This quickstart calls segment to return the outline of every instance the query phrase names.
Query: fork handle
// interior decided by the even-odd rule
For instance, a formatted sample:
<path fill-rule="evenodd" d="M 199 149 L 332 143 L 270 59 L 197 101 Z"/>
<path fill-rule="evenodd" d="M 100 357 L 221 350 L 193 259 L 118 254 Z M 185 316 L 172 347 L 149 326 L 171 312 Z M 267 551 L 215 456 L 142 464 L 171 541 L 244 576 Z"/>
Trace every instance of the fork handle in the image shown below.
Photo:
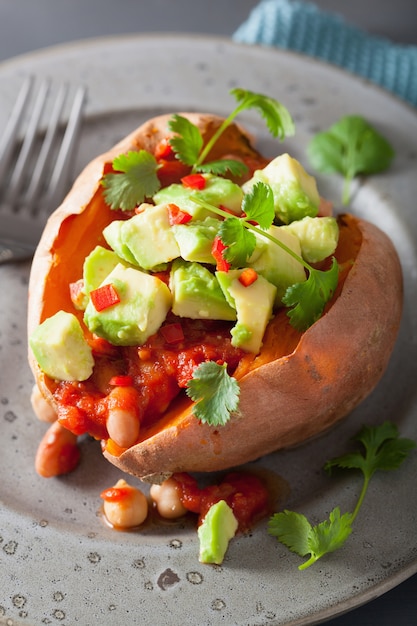
<path fill-rule="evenodd" d="M 0 237 L 0 264 L 15 261 L 22 260 L 26 260 L 32 257 L 34 252 L 34 248 L 29 244 L 17 244 L 14 242 Z"/>

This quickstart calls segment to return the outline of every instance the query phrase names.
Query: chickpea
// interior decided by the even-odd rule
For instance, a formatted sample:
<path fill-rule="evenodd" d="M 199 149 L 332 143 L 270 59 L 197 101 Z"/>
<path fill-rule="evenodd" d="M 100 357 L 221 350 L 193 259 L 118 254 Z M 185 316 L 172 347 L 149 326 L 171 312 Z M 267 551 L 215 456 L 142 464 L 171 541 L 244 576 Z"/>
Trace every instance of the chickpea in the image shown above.
<path fill-rule="evenodd" d="M 133 445 L 136 441 L 139 435 L 140 429 L 140 421 L 138 397 L 138 392 L 132 387 L 115 387 L 110 393 L 108 397 L 108 415 L 106 425 L 109 436 L 117 445 L 123 448 L 127 448 Z"/>
<path fill-rule="evenodd" d="M 156 506 L 158 513 L 163 517 L 167 519 L 176 519 L 186 514 L 187 510 L 182 504 L 179 496 L 177 483 L 172 477 L 159 484 L 153 484 L 150 489 L 150 495 Z"/>
<path fill-rule="evenodd" d="M 35 460 L 35 469 L 42 477 L 51 477 L 67 473 L 75 469 L 79 462 L 80 454 L 77 444 L 77 436 L 72 433 L 65 428 L 56 420 L 49 428 L 43 437 L 39 445 Z"/>
<path fill-rule="evenodd" d="M 148 502 L 146 496 L 138 489 L 128 484 L 124 479 L 120 479 L 114 486 L 105 490 L 100 494 L 104 501 L 104 514 L 111 525 L 119 529 L 126 529 L 138 526 L 144 522 L 148 514 Z"/>
<path fill-rule="evenodd" d="M 37 418 L 41 421 L 51 423 L 55 421 L 57 417 L 56 413 L 53 407 L 48 403 L 44 397 L 36 384 L 33 387 L 30 400 L 31 400 L 32 408 Z"/>

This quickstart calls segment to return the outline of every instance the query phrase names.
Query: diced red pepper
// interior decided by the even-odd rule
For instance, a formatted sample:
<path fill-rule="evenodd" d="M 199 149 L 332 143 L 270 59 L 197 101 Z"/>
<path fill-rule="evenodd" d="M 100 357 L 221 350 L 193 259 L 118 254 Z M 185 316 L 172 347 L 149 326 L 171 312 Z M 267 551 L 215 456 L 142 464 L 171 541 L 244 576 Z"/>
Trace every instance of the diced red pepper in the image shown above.
<path fill-rule="evenodd" d="M 180 179 L 182 183 L 185 187 L 201 190 L 204 189 L 206 185 L 206 178 L 201 174 L 190 174 Z"/>
<path fill-rule="evenodd" d="M 161 333 L 167 343 L 172 344 L 178 343 L 184 340 L 184 333 L 182 327 L 180 323 L 174 323 L 170 324 L 167 324 L 161 327 L 160 330 Z"/>
<path fill-rule="evenodd" d="M 241 273 L 238 280 L 243 286 L 247 287 L 251 285 L 257 280 L 258 276 L 257 272 L 252 268 L 245 268 Z"/>
<path fill-rule="evenodd" d="M 112 386 L 123 387 L 132 386 L 133 384 L 133 380 L 132 376 L 128 375 L 115 375 L 110 378 L 109 383 Z"/>
<path fill-rule="evenodd" d="M 90 339 L 88 341 L 94 355 L 100 357 L 106 357 L 117 358 L 119 355 L 119 348 L 106 340 L 106 339 L 93 335 L 94 336 Z"/>
<path fill-rule="evenodd" d="M 93 304 L 96 310 L 100 312 L 120 302 L 120 298 L 113 284 L 109 283 L 102 286 L 90 292 L 90 297 Z"/>
<path fill-rule="evenodd" d="M 216 269 L 219 271 L 223 271 L 228 272 L 231 266 L 231 264 L 224 258 L 223 253 L 227 248 L 227 247 L 221 240 L 219 236 L 216 236 L 214 239 L 211 251 L 212 255 L 216 261 Z"/>
<path fill-rule="evenodd" d="M 168 216 L 169 222 L 171 226 L 185 224 L 192 220 L 192 216 L 188 212 L 184 211 L 174 203 L 170 203 L 167 208 L 168 210 Z"/>
<path fill-rule="evenodd" d="M 169 142 L 169 138 L 164 138 L 157 144 L 155 148 L 154 155 L 157 160 L 164 159 L 170 160 L 175 157 L 175 154 L 172 147 Z"/>

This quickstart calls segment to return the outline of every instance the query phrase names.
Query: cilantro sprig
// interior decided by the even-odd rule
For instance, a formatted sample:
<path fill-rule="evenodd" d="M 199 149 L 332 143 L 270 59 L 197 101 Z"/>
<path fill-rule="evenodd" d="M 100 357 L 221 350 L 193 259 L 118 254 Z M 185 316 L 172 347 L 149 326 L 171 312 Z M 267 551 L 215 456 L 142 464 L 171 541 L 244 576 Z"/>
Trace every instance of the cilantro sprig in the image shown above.
<path fill-rule="evenodd" d="M 386 471 L 398 469 L 416 445 L 412 440 L 399 437 L 398 428 L 392 422 L 386 421 L 380 425 L 372 427 L 364 426 L 354 439 L 363 445 L 360 449 L 328 461 L 325 465 L 325 470 L 330 473 L 336 468 L 359 470 L 363 476 L 362 487 L 355 507 L 353 512 L 340 513 L 340 508 L 336 507 L 331 511 L 328 519 L 316 525 L 312 525 L 303 514 L 286 510 L 275 514 L 269 519 L 268 530 L 269 534 L 275 537 L 293 552 L 302 557 L 310 557 L 297 568 L 303 571 L 325 555 L 338 549 L 344 544 L 352 532 L 354 522 L 362 505 L 372 477 L 377 470 Z"/>
<path fill-rule="evenodd" d="M 298 330 L 305 331 L 316 321 L 320 318 L 327 303 L 331 298 L 338 284 L 339 268 L 337 261 L 333 258 L 330 270 L 320 270 L 313 267 L 300 256 L 273 235 L 268 230 L 274 221 L 274 210 L 273 195 L 270 186 L 262 182 L 257 182 L 249 193 L 245 194 L 242 206 L 243 217 L 232 216 L 222 209 L 214 206 L 199 198 L 198 193 L 191 196 L 194 202 L 224 218 L 219 231 L 219 235 L 222 241 L 227 247 L 224 253 L 224 258 L 235 267 L 243 267 L 254 251 L 256 243 L 255 233 L 269 239 L 304 266 L 308 273 L 307 279 L 288 287 L 282 300 L 287 307 L 291 307 L 288 313 L 291 325 Z"/>
<path fill-rule="evenodd" d="M 145 150 L 131 151 L 126 154 L 121 154 L 114 159 L 112 165 L 115 172 L 106 174 L 103 178 L 102 182 L 104 189 L 104 196 L 107 204 L 113 209 L 130 210 L 142 202 L 147 197 L 151 197 L 157 192 L 160 187 L 160 183 L 157 174 L 157 162 L 154 156 Z"/>
<path fill-rule="evenodd" d="M 194 370 L 192 378 L 188 381 L 186 391 L 187 395 L 196 403 L 193 410 L 194 415 L 203 423 L 207 423 L 213 426 L 225 425 L 230 420 L 230 414 L 238 410 L 240 388 L 237 380 L 228 374 L 226 364 L 219 364 L 213 361 L 207 361 L 202 363 Z"/>
<path fill-rule="evenodd" d="M 342 194 L 342 202 L 345 206 L 349 203 L 351 183 L 355 176 L 359 174 L 372 174 L 384 171 L 389 167 L 394 156 L 394 150 L 388 141 L 362 117 L 357 115 L 349 115 L 342 118 L 326 130 L 315 135 L 307 147 L 307 153 L 313 167 L 319 171 L 326 173 L 341 173 L 344 177 L 344 184 Z"/>
<path fill-rule="evenodd" d="M 199 129 L 183 116 L 176 115 L 169 121 L 169 128 L 177 134 L 170 139 L 170 143 L 176 154 L 176 158 L 182 162 L 192 167 L 193 172 L 208 172 L 218 175 L 223 175 L 229 171 L 234 175 L 240 176 L 247 171 L 247 167 L 241 162 L 231 159 L 221 160 L 205 163 L 210 152 L 221 136 L 239 114 L 248 109 L 256 109 L 264 119 L 271 135 L 282 140 L 294 134 L 295 130 L 294 123 L 290 114 L 286 107 L 276 100 L 267 96 L 237 87 L 230 92 L 239 103 L 229 116 L 221 124 L 204 147 L 203 139 Z"/>

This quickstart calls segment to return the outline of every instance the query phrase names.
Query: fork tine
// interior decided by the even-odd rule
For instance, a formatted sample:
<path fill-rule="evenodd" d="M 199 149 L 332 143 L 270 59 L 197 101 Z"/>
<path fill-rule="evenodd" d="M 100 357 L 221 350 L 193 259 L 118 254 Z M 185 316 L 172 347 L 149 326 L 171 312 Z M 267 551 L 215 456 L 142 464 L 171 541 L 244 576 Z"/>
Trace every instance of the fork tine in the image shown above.
<path fill-rule="evenodd" d="M 40 120 L 48 95 L 50 85 L 48 80 L 44 80 L 41 84 L 33 107 L 31 115 L 19 155 L 17 159 L 11 179 L 8 188 L 6 196 L 7 200 L 10 204 L 14 204 L 19 193 L 22 187 L 28 161 L 30 157 L 37 134 Z"/>
<path fill-rule="evenodd" d="M 33 76 L 28 76 L 23 83 L 20 90 L 13 109 L 6 127 L 3 134 L 0 147 L 0 180 L 3 180 L 14 148 L 16 143 L 17 136 L 23 115 L 28 102 L 33 83 Z"/>
<path fill-rule="evenodd" d="M 82 120 L 82 115 L 86 94 L 86 88 L 83 86 L 79 86 L 76 92 L 61 147 L 50 180 L 45 201 L 47 206 L 50 207 L 61 201 L 68 184 L 68 178 L 72 163 L 72 158 L 77 142 L 78 135 Z"/>
<path fill-rule="evenodd" d="M 43 181 L 43 177 L 54 145 L 59 126 L 60 118 L 68 89 L 66 84 L 61 85 L 56 97 L 49 121 L 44 140 L 41 147 L 28 187 L 25 193 L 25 197 L 23 202 L 27 204 L 36 202 Z"/>

